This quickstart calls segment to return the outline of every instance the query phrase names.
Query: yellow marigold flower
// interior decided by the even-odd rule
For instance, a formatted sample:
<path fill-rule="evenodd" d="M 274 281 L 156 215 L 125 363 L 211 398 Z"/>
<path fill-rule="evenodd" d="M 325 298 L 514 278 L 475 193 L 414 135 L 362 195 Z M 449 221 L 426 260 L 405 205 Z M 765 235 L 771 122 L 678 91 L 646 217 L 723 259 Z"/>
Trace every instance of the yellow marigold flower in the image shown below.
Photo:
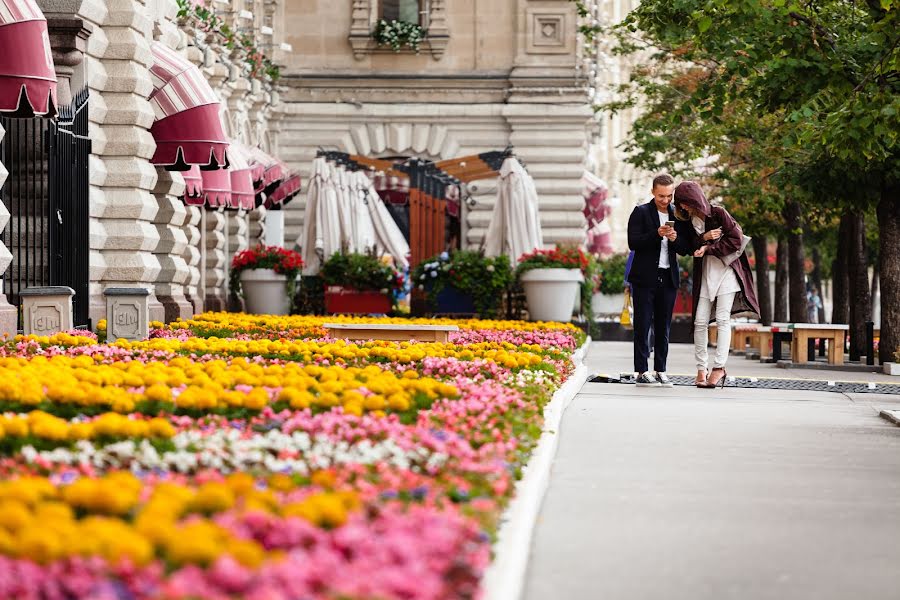
<path fill-rule="evenodd" d="M 41 525 L 35 525 L 25 527 L 17 536 L 16 549 L 19 556 L 41 564 L 47 564 L 61 557 L 63 553 L 61 541 L 53 531 Z"/>
<path fill-rule="evenodd" d="M 250 492 L 254 489 L 255 483 L 254 477 L 247 473 L 243 472 L 238 472 L 230 475 L 225 478 L 225 483 L 236 495 L 244 495 Z"/>
<path fill-rule="evenodd" d="M 145 389 L 144 394 L 145 398 L 149 401 L 156 402 L 171 402 L 172 398 L 172 393 L 170 388 L 166 385 L 162 383 L 155 383 Z"/>
<path fill-rule="evenodd" d="M 388 402 L 390 409 L 397 411 L 407 411 L 410 407 L 410 403 L 408 398 L 404 395 L 396 393 L 388 397 Z"/>
<path fill-rule="evenodd" d="M 419 378 L 419 376 L 418 372 L 412 369 L 411 369 L 404 371 L 402 376 L 406 379 L 415 379 Z"/>
<path fill-rule="evenodd" d="M 33 519 L 32 514 L 23 502 L 16 500 L 2 500 L 0 503 L 0 527 L 9 532 L 16 532 L 30 523 Z"/>
<path fill-rule="evenodd" d="M 190 503 L 190 509 L 209 514 L 226 510 L 232 507 L 235 502 L 235 496 L 234 492 L 230 487 L 223 483 L 217 482 L 207 482 L 200 487 Z"/>
<path fill-rule="evenodd" d="M 365 398 L 363 404 L 366 410 L 375 411 L 381 411 L 387 406 L 387 402 L 383 396 L 377 394 L 373 394 Z"/>
<path fill-rule="evenodd" d="M 253 410 L 260 410 L 268 404 L 269 400 L 268 393 L 262 388 L 255 388 L 249 392 L 245 400 L 245 406 Z"/>
<path fill-rule="evenodd" d="M 283 492 L 293 490 L 296 486 L 294 481 L 290 476 L 283 473 L 276 473 L 269 476 L 268 481 L 269 487 L 276 491 Z"/>
<path fill-rule="evenodd" d="M 175 435 L 176 431 L 170 422 L 166 419 L 157 417 L 150 420 L 149 423 L 150 433 L 153 437 L 170 438 Z"/>
<path fill-rule="evenodd" d="M 250 540 L 245 540 L 231 539 L 226 545 L 225 552 L 231 556 L 238 562 L 248 568 L 255 568 L 261 565 L 265 557 L 265 552 L 261 545 L 254 541 Z"/>

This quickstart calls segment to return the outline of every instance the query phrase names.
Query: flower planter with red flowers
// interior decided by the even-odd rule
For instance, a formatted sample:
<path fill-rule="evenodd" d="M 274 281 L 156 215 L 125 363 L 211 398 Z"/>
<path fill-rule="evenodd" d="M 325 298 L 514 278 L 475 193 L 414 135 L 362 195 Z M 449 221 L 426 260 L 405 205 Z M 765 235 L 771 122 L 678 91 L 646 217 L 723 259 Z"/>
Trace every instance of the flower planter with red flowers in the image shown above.
<path fill-rule="evenodd" d="M 298 253 L 280 247 L 259 245 L 259 246 L 239 252 L 233 258 L 229 275 L 230 293 L 244 298 L 246 313 L 263 314 L 286 315 L 290 314 L 296 293 L 296 286 L 303 263 L 302 259 Z"/>
<path fill-rule="evenodd" d="M 558 248 L 550 250 L 536 250 L 519 257 L 516 273 L 518 279 L 525 291 L 530 320 L 567 322 L 571 319 L 579 292 L 585 280 L 585 274 L 590 268 L 590 258 L 579 248 Z"/>
<path fill-rule="evenodd" d="M 389 294 L 379 291 L 364 291 L 338 286 L 327 286 L 325 292 L 325 307 L 327 312 L 331 314 L 388 314 L 393 306 Z"/>

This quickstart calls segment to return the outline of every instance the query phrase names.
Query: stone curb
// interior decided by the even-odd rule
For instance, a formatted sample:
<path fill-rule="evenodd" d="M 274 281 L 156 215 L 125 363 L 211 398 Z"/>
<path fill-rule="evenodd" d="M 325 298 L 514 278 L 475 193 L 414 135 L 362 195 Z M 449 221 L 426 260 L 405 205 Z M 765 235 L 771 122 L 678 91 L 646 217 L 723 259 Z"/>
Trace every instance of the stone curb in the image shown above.
<path fill-rule="evenodd" d="M 501 518 L 497 540 L 492 548 L 494 557 L 482 582 L 484 600 L 520 600 L 530 554 L 531 540 L 544 496 L 549 484 L 550 474 L 559 439 L 558 431 L 564 411 L 580 391 L 587 379 L 588 372 L 583 360 L 591 341 L 589 336 L 584 345 L 573 354 L 572 360 L 576 367 L 575 371 L 555 393 L 544 409 L 544 421 L 543 432 L 523 472 L 522 478 L 516 483 L 514 496 Z"/>
<path fill-rule="evenodd" d="M 900 426 L 900 411 L 883 410 L 879 413 L 882 418 L 895 425 Z"/>

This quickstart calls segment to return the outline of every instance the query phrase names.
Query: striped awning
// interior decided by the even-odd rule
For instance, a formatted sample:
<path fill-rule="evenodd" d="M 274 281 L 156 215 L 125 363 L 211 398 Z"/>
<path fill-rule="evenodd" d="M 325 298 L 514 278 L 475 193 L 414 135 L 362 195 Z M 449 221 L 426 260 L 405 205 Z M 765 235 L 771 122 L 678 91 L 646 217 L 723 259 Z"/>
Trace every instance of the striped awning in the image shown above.
<path fill-rule="evenodd" d="M 225 207 L 226 208 L 238 208 L 234 203 L 232 195 L 230 171 L 226 169 L 218 169 L 216 170 L 205 170 L 201 171 L 202 182 L 203 190 L 202 197 L 208 207 L 213 208 Z"/>
<path fill-rule="evenodd" d="M 190 169 L 182 173 L 185 184 L 185 202 L 190 205 L 202 205 L 205 201 L 202 195 L 202 173 L 197 165 L 192 165 Z"/>
<path fill-rule="evenodd" d="M 257 193 L 261 192 L 284 178 L 284 164 L 257 147 L 253 147 L 249 149 L 250 153 L 250 162 L 251 166 L 254 170 L 254 182 Z"/>
<path fill-rule="evenodd" d="M 229 170 L 231 182 L 232 205 L 236 207 L 251 210 L 255 207 L 255 198 L 256 194 L 252 175 L 253 171 L 249 163 L 250 158 L 245 146 L 231 141 L 230 150 L 231 164 Z"/>
<path fill-rule="evenodd" d="M 285 178 L 266 199 L 265 204 L 266 208 L 272 208 L 276 206 L 286 204 L 300 192 L 301 186 L 301 180 L 299 175 L 287 173 Z"/>
<path fill-rule="evenodd" d="M 229 163 L 227 154 L 228 144 L 220 116 L 220 102 L 215 93 L 197 67 L 161 42 L 152 42 L 151 46 L 154 62 L 151 71 L 154 87 L 149 99 L 156 115 L 151 131 L 158 147 L 151 160 L 153 164 L 165 166 L 172 170 L 187 171 L 193 164 L 205 169 L 226 168 Z"/>
<path fill-rule="evenodd" d="M 34 0 L 0 0 L 0 113 L 4 116 L 26 118 L 36 116 L 55 117 L 57 104 L 56 93 L 57 81 L 51 51 L 46 19 Z"/>

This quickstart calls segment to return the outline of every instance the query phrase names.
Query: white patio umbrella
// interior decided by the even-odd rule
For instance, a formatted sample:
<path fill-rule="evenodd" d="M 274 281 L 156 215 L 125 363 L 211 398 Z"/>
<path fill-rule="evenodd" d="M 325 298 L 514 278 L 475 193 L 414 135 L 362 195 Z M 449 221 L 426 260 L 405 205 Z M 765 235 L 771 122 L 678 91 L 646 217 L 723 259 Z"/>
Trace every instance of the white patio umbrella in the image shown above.
<path fill-rule="evenodd" d="M 486 234 L 484 247 L 486 255 L 491 256 L 508 255 L 514 265 L 522 254 L 543 246 L 536 188 L 533 180 L 514 156 L 504 160 L 498 181 L 497 198 Z"/>
<path fill-rule="evenodd" d="M 338 249 L 346 248 L 348 252 L 355 252 L 359 250 L 355 245 L 355 242 L 352 229 L 352 218 L 353 208 L 352 193 L 350 187 L 350 174 L 343 165 L 332 166 L 333 172 L 332 180 L 334 183 L 337 201 L 340 230 L 340 241 Z"/>
<path fill-rule="evenodd" d="M 376 190 L 372 181 L 363 172 L 356 173 L 358 182 L 365 197 L 367 210 L 373 231 L 374 244 L 376 248 L 392 256 L 397 267 L 402 269 L 409 265 L 408 259 L 410 248 L 402 232 L 396 223 Z"/>
<path fill-rule="evenodd" d="M 367 206 L 367 191 L 371 180 L 363 173 L 358 171 L 349 174 L 349 186 L 351 193 L 351 228 L 353 244 L 360 252 L 364 252 L 373 247 L 377 247 L 375 230 L 372 217 Z"/>
<path fill-rule="evenodd" d="M 312 174 L 308 183 L 308 197 L 305 210 L 304 227 L 297 242 L 301 249 L 304 262 L 303 275 L 316 275 L 320 271 L 323 259 L 326 259 L 341 248 L 341 227 L 337 195 L 333 179 L 333 167 L 322 157 L 314 159 Z"/>

